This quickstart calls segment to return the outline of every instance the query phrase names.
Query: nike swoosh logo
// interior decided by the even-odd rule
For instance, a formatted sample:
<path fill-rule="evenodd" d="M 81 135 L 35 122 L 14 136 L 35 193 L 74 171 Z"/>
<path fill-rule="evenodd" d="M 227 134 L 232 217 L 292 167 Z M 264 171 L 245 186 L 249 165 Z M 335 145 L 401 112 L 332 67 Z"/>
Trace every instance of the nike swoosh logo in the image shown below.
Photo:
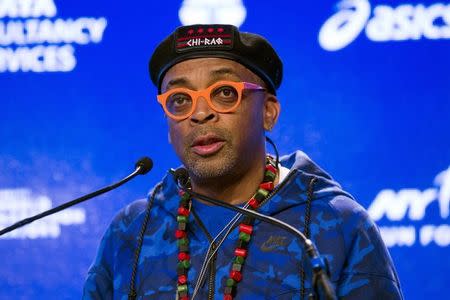
<path fill-rule="evenodd" d="M 279 248 L 285 248 L 287 245 L 288 244 L 287 237 L 283 236 L 271 236 L 260 246 L 261 251 L 266 252 L 271 252 L 277 250 L 283 250 Z"/>

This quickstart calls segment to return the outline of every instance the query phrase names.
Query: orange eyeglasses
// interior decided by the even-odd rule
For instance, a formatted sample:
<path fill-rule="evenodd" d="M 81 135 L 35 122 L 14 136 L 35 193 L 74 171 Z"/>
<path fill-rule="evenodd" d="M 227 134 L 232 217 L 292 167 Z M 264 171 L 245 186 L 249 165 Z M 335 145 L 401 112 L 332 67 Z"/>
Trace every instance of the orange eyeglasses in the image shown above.
<path fill-rule="evenodd" d="M 243 82 L 223 81 L 219 81 L 202 90 L 197 91 L 184 88 L 175 88 L 157 96 L 158 101 L 162 106 L 167 116 L 175 120 L 182 120 L 191 116 L 196 108 L 198 98 L 203 97 L 211 108 L 217 112 L 222 113 L 226 113 L 233 112 L 239 105 L 242 98 L 243 90 L 265 90 L 265 88 L 253 83 Z"/>

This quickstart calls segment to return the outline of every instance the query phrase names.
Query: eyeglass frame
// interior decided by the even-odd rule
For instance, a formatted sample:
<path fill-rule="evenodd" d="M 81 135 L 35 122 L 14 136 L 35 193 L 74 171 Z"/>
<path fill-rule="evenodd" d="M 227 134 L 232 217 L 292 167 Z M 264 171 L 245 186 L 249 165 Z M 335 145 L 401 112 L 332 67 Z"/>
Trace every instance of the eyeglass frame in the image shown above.
<path fill-rule="evenodd" d="M 246 90 L 266 91 L 267 89 L 257 84 L 248 82 L 244 82 L 228 81 L 223 80 L 214 83 L 204 89 L 200 90 L 193 90 L 183 87 L 171 89 L 161 94 L 157 95 L 157 100 L 161 105 L 167 116 L 177 121 L 183 120 L 189 118 L 194 112 L 196 108 L 197 104 L 198 98 L 203 97 L 206 101 L 209 107 L 215 111 L 219 113 L 227 113 L 234 112 L 240 104 L 243 96 L 243 91 Z M 220 109 L 214 106 L 210 97 L 213 90 L 220 86 L 228 86 L 232 87 L 236 90 L 238 99 L 237 99 L 235 104 L 231 107 L 226 109 Z M 168 110 L 166 106 L 167 100 L 171 94 L 181 93 L 180 92 L 184 93 L 190 96 L 192 100 L 192 106 L 191 110 L 187 113 L 181 116 L 174 115 Z"/>

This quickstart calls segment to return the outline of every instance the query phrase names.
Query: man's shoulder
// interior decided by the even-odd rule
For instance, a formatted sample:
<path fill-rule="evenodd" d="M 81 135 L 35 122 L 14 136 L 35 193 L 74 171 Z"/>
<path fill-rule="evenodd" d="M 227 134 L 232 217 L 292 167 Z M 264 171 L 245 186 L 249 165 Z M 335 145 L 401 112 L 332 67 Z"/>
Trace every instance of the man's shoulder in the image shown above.
<path fill-rule="evenodd" d="M 146 208 L 148 204 L 148 199 L 139 199 L 130 203 L 118 211 L 112 221 L 110 226 L 114 228 L 124 228 L 128 227 L 140 216 L 145 213 Z"/>
<path fill-rule="evenodd" d="M 328 200 L 326 204 L 330 211 L 340 223 L 339 230 L 347 246 L 353 243 L 355 238 L 359 235 L 367 235 L 369 231 L 372 236 L 373 234 L 376 241 L 380 239 L 377 227 L 375 223 L 368 214 L 365 208 L 360 205 L 357 201 L 352 198 L 345 195 L 336 195 Z"/>
<path fill-rule="evenodd" d="M 361 206 L 356 199 L 337 182 L 328 173 L 312 160 L 302 151 L 297 151 L 289 155 L 284 156 L 281 161 L 284 166 L 289 168 L 295 174 L 291 178 L 288 191 L 284 194 L 285 198 L 284 201 L 280 201 L 279 205 L 283 206 L 296 204 L 308 206 L 311 201 L 311 212 L 312 220 L 322 229 L 326 231 L 333 229 L 341 238 L 347 249 L 353 242 L 355 237 L 367 231 L 371 232 L 378 240 L 378 235 L 376 225 L 371 219 L 364 207 Z"/>
<path fill-rule="evenodd" d="M 328 208 L 337 217 L 345 219 L 352 217 L 360 219 L 370 219 L 366 211 L 349 192 L 348 192 L 328 173 L 312 160 L 302 151 L 296 151 L 281 158 L 281 163 L 292 171 L 297 172 L 297 180 L 291 183 L 300 188 L 306 196 L 311 190 L 311 200 L 317 203 L 321 203 L 324 209 Z M 300 194 L 295 189 L 294 194 Z"/>
<path fill-rule="evenodd" d="M 354 221 L 360 223 L 367 223 L 374 224 L 367 212 L 365 208 L 358 203 L 355 199 L 346 195 L 340 194 L 330 198 L 328 204 L 333 211 L 337 215 L 348 222 Z"/>
<path fill-rule="evenodd" d="M 113 219 L 110 226 L 113 228 L 118 228 L 124 231 L 135 223 L 144 218 L 145 214 L 149 210 L 152 218 L 159 217 L 166 214 L 164 212 L 168 211 L 172 206 L 175 207 L 176 203 L 174 203 L 173 199 L 177 192 L 173 182 L 172 182 L 165 176 L 162 181 L 155 185 L 150 191 L 147 198 L 139 199 L 132 202 L 120 209 Z"/>

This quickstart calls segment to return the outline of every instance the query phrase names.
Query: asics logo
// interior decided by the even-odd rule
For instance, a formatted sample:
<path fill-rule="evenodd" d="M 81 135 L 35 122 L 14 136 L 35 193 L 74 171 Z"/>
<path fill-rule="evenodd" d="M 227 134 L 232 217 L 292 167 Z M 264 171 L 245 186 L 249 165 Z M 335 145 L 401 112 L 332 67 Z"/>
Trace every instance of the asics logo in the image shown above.
<path fill-rule="evenodd" d="M 351 43 L 364 31 L 366 36 L 370 41 L 377 42 L 399 41 L 412 40 L 429 39 L 433 40 L 440 39 L 450 39 L 450 4 L 437 3 L 426 6 L 422 4 L 402 4 L 396 7 L 385 5 L 378 5 L 371 10 L 371 6 L 368 0 L 344 0 L 337 4 L 338 11 L 324 23 L 319 32 L 318 41 L 322 48 L 329 51 L 334 51 L 342 49 Z"/>

